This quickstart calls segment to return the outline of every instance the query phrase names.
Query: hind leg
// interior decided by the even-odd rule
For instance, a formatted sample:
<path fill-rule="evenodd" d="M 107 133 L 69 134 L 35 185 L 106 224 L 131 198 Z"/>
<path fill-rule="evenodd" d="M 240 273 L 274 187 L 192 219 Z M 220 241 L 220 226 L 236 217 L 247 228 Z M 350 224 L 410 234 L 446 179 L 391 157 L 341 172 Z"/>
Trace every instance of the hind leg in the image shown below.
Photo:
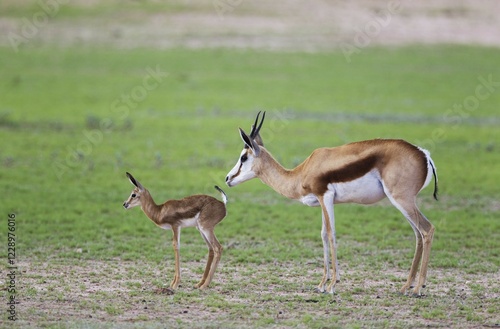
<path fill-rule="evenodd" d="M 430 255 L 435 227 L 427 220 L 423 214 L 419 212 L 420 218 L 424 220 L 427 225 L 427 227 L 423 236 L 423 248 L 422 259 L 419 278 L 418 282 L 414 289 L 413 294 L 415 296 L 420 296 L 421 294 L 420 289 L 425 287 L 426 283 L 427 274 Z"/>
<path fill-rule="evenodd" d="M 208 246 L 209 250 L 209 254 L 207 262 L 203 276 L 201 280 L 197 285 L 198 288 L 203 289 L 207 288 L 211 282 L 214 274 L 221 258 L 223 248 L 222 247 L 215 235 L 213 229 L 208 229 L 200 228 L 200 232 Z"/>
<path fill-rule="evenodd" d="M 411 221 L 409 221 L 414 231 L 416 239 L 416 245 L 414 257 L 411 266 L 409 274 L 407 281 L 403 286 L 400 291 L 402 294 L 406 294 L 410 288 L 415 287 L 415 281 L 419 266 L 422 258 L 423 248 L 423 239 L 421 234 L 419 230 L 415 227 Z"/>
<path fill-rule="evenodd" d="M 198 288 L 202 286 L 205 282 L 207 278 L 211 268 L 214 256 L 214 251 L 211 244 L 209 242 L 203 233 L 200 232 L 207 245 L 209 252 L 207 262 L 205 268 L 204 273 L 201 280 L 195 287 Z"/>
<path fill-rule="evenodd" d="M 420 271 L 416 285 L 414 287 L 413 296 L 421 296 L 421 290 L 425 285 L 432 241 L 435 228 L 420 211 L 416 204 L 415 196 L 405 196 L 405 194 L 397 195 L 393 195 L 386 190 L 386 194 L 393 205 L 403 214 L 410 224 L 415 233 L 416 239 L 416 248 L 409 275 L 407 281 L 401 289 L 401 293 L 406 294 L 414 284 L 416 279 L 419 266 L 420 266 Z"/>

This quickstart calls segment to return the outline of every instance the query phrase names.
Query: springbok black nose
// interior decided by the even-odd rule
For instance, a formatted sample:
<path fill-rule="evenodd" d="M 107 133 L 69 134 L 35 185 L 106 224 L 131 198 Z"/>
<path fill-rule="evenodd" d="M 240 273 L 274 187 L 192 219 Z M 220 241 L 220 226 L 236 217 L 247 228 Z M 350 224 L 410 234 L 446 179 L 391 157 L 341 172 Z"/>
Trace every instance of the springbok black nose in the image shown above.
<path fill-rule="evenodd" d="M 229 176 L 226 176 L 226 180 L 224 181 L 228 182 L 229 178 Z"/>

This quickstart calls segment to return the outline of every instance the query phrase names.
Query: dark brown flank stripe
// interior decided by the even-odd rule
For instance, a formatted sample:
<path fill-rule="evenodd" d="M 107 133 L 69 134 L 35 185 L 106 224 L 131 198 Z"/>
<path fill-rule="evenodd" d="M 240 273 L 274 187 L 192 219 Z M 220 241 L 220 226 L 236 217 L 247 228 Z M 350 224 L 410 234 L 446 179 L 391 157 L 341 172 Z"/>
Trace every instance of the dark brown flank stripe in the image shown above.
<path fill-rule="evenodd" d="M 200 204 L 194 207 L 189 207 L 188 209 L 184 210 L 181 204 L 193 197 L 188 197 L 181 200 L 171 200 L 164 203 L 175 210 L 173 211 L 167 211 L 161 220 L 162 223 L 167 223 L 169 224 L 180 219 L 187 219 L 194 218 L 202 210 L 200 206 L 202 206 L 205 204 Z M 195 200 L 198 201 L 198 199 Z"/>
<path fill-rule="evenodd" d="M 325 193 L 327 189 L 328 184 L 335 183 L 343 183 L 351 181 L 361 177 L 367 173 L 375 167 L 378 160 L 378 156 L 374 155 L 368 156 L 370 157 L 363 158 L 339 168 L 325 173 L 319 176 L 317 181 L 318 191 L 314 191 L 317 195 L 321 195 Z"/>
<path fill-rule="evenodd" d="M 190 209 L 190 210 L 183 212 L 175 212 L 166 216 L 166 218 L 171 219 L 169 218 L 176 219 L 180 219 L 178 218 L 187 219 L 194 218 L 200 211 L 202 209 Z"/>

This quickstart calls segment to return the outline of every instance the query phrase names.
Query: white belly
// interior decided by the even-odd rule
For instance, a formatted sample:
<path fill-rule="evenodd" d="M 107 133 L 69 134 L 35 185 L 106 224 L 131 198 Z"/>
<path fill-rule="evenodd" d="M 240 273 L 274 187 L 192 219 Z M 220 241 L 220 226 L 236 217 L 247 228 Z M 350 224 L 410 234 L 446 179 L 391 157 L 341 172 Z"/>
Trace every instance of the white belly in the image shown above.
<path fill-rule="evenodd" d="M 162 224 L 158 226 L 162 227 L 160 228 L 167 229 L 171 229 L 171 225 L 169 224 Z"/>
<path fill-rule="evenodd" d="M 334 203 L 348 203 L 371 204 L 379 201 L 385 197 L 385 196 L 379 172 L 376 170 L 372 170 L 363 176 L 350 182 L 329 184 L 327 188 L 335 194 Z"/>
<path fill-rule="evenodd" d="M 198 226 L 199 212 L 195 217 L 191 218 L 188 218 L 180 220 L 178 226 L 181 228 L 189 227 L 193 227 Z M 171 229 L 171 225 L 169 224 L 163 224 L 159 226 L 164 229 Z"/>
<path fill-rule="evenodd" d="M 181 220 L 180 225 L 181 228 L 188 227 L 193 227 L 198 225 L 199 213 L 195 216 L 196 217 Z"/>
<path fill-rule="evenodd" d="M 386 196 L 382 185 L 382 183 L 379 172 L 376 170 L 372 170 L 363 176 L 353 181 L 342 183 L 333 183 L 328 185 L 328 190 L 334 193 L 334 203 L 348 203 L 371 204 L 380 201 Z M 313 194 L 309 194 L 300 198 L 300 202 L 308 206 L 315 207 L 320 206 L 317 196 Z"/>

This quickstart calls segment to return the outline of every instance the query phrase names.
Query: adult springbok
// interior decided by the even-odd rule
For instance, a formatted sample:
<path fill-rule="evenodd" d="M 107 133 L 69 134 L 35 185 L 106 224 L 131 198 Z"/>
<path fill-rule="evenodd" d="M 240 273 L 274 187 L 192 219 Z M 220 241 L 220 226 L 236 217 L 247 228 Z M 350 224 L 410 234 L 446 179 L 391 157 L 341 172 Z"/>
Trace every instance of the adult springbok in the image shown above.
<path fill-rule="evenodd" d="M 336 251 L 337 246 L 336 239 L 334 213 L 334 204 L 345 203 L 371 204 L 387 197 L 409 222 L 416 236 L 416 249 L 407 282 L 402 286 L 401 293 L 406 294 L 413 288 L 413 296 L 421 296 L 421 290 L 425 285 L 432 241 L 435 228 L 419 210 L 416 203 L 416 196 L 435 176 L 434 197 L 437 201 L 437 180 L 436 169 L 429 152 L 402 140 L 386 139 L 376 139 L 352 143 L 337 147 L 316 149 L 306 160 L 295 168 L 290 170 L 286 169 L 274 159 L 270 152 L 265 147 L 259 133 L 265 118 L 265 111 L 259 124 L 260 111 L 248 135 L 239 127 L 240 135 L 245 145 L 236 164 L 226 177 L 226 182 L 229 187 L 235 186 L 256 177 L 279 193 L 291 199 L 298 200 L 309 206 L 322 206 L 322 235 L 324 254 L 324 275 L 317 289 L 321 292 L 334 293 L 334 288 L 340 277 Z M 420 263 L 420 272 L 415 286 L 415 281 Z M 330 254 L 332 260 L 330 273 Z"/>
<path fill-rule="evenodd" d="M 197 288 L 204 289 L 208 287 L 212 279 L 221 257 L 223 248 L 216 237 L 214 231 L 214 227 L 223 220 L 226 214 L 227 195 L 217 186 L 214 187 L 222 194 L 223 203 L 210 195 L 195 195 L 186 197 L 180 200 L 170 200 L 158 206 L 154 201 L 148 190 L 141 185 L 128 171 L 126 174 L 132 184 L 135 186 L 131 193 L 130 197 L 122 204 L 125 209 L 129 209 L 140 205 L 144 213 L 159 227 L 163 229 L 172 229 L 173 233 L 173 245 L 175 256 L 175 273 L 174 278 L 169 287 L 175 290 L 181 282 L 179 249 L 180 247 L 180 229 L 186 227 L 196 227 L 201 234 L 209 249 L 209 254 L 205 270 L 202 279 L 196 286 Z"/>

